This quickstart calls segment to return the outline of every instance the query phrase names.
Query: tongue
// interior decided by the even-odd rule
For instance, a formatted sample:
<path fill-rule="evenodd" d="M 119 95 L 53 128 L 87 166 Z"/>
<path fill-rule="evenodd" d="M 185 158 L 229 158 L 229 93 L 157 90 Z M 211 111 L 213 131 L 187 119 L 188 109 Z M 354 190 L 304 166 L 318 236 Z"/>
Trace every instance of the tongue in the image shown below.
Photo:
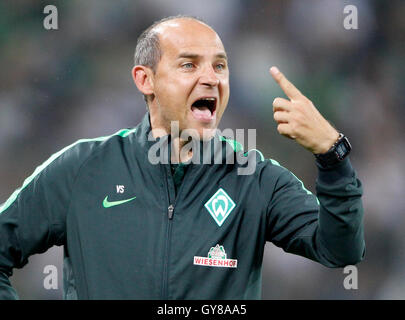
<path fill-rule="evenodd" d="M 202 120 L 209 120 L 213 117 L 209 108 L 205 106 L 199 107 L 192 106 L 191 109 L 195 117 Z"/>

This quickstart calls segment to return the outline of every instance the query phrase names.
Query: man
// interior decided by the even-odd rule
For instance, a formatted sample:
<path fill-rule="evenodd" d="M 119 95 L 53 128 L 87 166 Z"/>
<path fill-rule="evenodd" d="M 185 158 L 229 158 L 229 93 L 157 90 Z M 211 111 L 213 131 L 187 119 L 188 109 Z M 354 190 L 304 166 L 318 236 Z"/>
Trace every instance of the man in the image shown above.
<path fill-rule="evenodd" d="M 19 268 L 26 264 L 30 255 L 44 251 L 54 245 L 65 245 L 64 298 L 69 299 L 255 299 L 261 298 L 261 270 L 265 242 L 270 241 L 288 252 L 301 255 L 330 267 L 341 267 L 362 261 L 365 250 L 362 219 L 361 186 L 347 157 L 351 145 L 319 113 L 310 101 L 274 67 L 269 71 L 290 99 L 276 98 L 273 103 L 274 116 L 281 134 L 293 139 L 316 155 L 318 168 L 317 197 L 310 193 L 293 174 L 273 160 L 265 160 L 259 152 L 245 153 L 236 147 L 232 154 L 254 159 L 254 174 L 242 175 L 237 173 L 244 163 L 195 163 L 190 161 L 199 151 L 213 150 L 211 160 L 231 141 L 215 132 L 226 108 L 229 96 L 229 73 L 226 53 L 220 38 L 213 29 L 197 19 L 186 17 L 171 17 L 154 24 L 139 37 L 135 55 L 134 82 L 145 98 L 149 109 L 142 122 L 133 130 L 122 130 L 111 136 L 79 141 L 56 153 L 34 172 L 0 209 L 0 297 L 4 299 L 18 298 L 8 279 L 15 267 Z M 164 141 L 169 147 L 169 163 L 151 163 L 150 149 Z M 190 140 L 197 141 L 186 153 L 181 151 Z M 181 139 L 181 133 L 191 129 L 189 139 Z M 175 121 L 179 132 L 175 134 L 171 128 Z"/>

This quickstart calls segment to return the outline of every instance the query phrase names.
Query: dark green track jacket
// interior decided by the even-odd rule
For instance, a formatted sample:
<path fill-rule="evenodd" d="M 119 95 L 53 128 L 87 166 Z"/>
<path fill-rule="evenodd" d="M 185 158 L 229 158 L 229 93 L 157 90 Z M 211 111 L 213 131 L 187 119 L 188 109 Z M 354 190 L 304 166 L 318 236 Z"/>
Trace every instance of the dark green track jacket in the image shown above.
<path fill-rule="evenodd" d="M 64 245 L 64 299 L 261 299 L 261 272 L 265 242 L 269 241 L 289 252 L 307 257 L 328 267 L 340 267 L 357 263 L 363 259 L 365 248 L 363 229 L 362 187 L 348 159 L 333 168 L 322 168 L 318 163 L 317 197 L 310 193 L 296 176 L 273 160 L 265 160 L 259 152 L 250 152 L 243 155 L 253 159 L 257 167 L 252 175 L 239 175 L 237 169 L 243 165 L 236 161 L 232 164 L 190 164 L 176 195 L 169 164 L 153 164 L 148 159 L 148 151 L 157 141 L 149 141 L 150 124 L 147 113 L 142 122 L 132 130 L 122 130 L 111 136 L 78 141 L 57 153 L 36 169 L 0 208 L 0 299 L 19 298 L 9 281 L 13 268 L 21 268 L 27 263 L 30 255 L 43 252 L 55 245 Z M 217 135 L 207 144 L 217 155 L 216 148 L 229 151 L 229 140 Z M 234 155 L 243 152 L 236 148 L 230 149 Z M 221 151 L 224 158 L 229 153 Z M 220 142 L 213 147 L 215 139 Z"/>

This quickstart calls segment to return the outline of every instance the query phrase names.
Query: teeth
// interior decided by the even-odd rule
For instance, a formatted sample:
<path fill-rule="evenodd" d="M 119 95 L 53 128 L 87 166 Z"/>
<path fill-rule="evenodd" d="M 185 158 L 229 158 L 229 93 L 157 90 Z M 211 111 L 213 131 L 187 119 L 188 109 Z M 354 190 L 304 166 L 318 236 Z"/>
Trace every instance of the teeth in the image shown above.
<path fill-rule="evenodd" d="M 214 101 L 217 99 L 213 98 L 203 98 L 200 100 L 205 100 Z"/>

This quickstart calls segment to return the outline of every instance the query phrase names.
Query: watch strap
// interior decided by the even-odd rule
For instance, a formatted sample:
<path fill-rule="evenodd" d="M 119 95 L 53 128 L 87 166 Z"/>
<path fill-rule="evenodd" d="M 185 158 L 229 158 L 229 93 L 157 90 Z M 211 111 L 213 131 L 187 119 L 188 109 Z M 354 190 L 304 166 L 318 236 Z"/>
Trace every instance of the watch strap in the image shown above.
<path fill-rule="evenodd" d="M 350 152 L 352 148 L 350 142 L 344 134 L 340 133 L 339 132 L 339 136 L 337 140 L 333 145 L 326 153 L 320 154 L 315 154 L 316 159 L 321 165 L 325 167 L 329 167 L 334 165 L 344 160 Z"/>

